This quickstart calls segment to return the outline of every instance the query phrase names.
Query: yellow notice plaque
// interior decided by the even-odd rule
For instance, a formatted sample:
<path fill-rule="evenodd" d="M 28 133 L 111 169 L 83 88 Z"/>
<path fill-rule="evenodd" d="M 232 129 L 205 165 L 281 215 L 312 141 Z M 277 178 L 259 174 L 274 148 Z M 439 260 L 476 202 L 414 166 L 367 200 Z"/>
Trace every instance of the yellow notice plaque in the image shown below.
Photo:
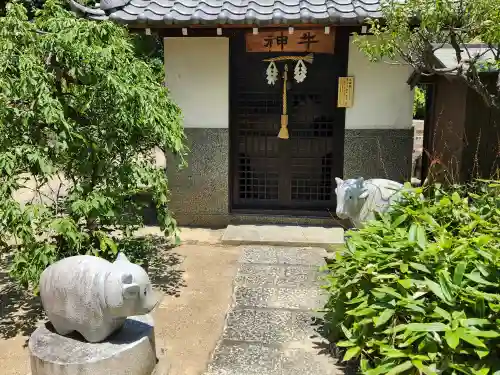
<path fill-rule="evenodd" d="M 338 90 L 338 101 L 337 106 L 341 108 L 349 108 L 353 106 L 354 81 L 354 77 L 339 77 Z"/>

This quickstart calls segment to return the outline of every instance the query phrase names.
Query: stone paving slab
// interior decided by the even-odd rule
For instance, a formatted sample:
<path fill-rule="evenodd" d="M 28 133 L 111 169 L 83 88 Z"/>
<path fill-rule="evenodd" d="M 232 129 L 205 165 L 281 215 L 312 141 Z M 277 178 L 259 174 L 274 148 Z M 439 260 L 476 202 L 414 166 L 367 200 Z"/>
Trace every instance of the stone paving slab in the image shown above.
<path fill-rule="evenodd" d="M 264 245 L 303 246 L 315 246 L 329 249 L 333 247 L 340 246 L 344 243 L 344 232 L 343 228 L 337 227 L 333 228 L 323 227 L 304 226 L 268 225 L 229 225 L 226 229 L 221 240 L 223 244 L 239 245 L 252 244 Z"/>
<path fill-rule="evenodd" d="M 227 316 L 224 331 L 205 375 L 339 375 L 343 372 L 329 354 L 323 354 L 326 344 L 316 331 L 317 318 L 321 318 L 322 314 L 317 311 L 327 302 L 327 297 L 321 287 L 320 278 L 324 274 L 319 270 L 325 263 L 326 250 L 319 248 L 268 246 L 244 246 L 240 261 L 240 265 L 235 281 L 233 304 Z"/>
<path fill-rule="evenodd" d="M 257 287 L 298 287 L 302 288 L 313 287 L 318 287 L 326 283 L 323 279 L 326 274 L 325 272 L 320 272 L 317 266 L 283 265 L 278 265 L 274 266 L 259 264 L 249 264 L 242 264 L 235 280 L 235 285 L 241 285 Z"/>
<path fill-rule="evenodd" d="M 216 350 L 214 354 L 213 361 L 209 366 L 206 375 L 338 375 L 342 373 L 340 368 L 336 366 L 336 362 L 330 357 L 323 355 L 318 355 L 314 343 L 308 346 L 300 347 L 277 347 L 254 343 L 235 343 L 223 342 Z"/>
<path fill-rule="evenodd" d="M 235 341 L 256 342 L 260 342 L 266 344 L 284 344 L 288 342 L 299 341 L 306 341 L 318 335 L 315 330 L 314 322 L 318 315 L 313 313 L 285 311 L 283 310 L 265 310 L 239 309 L 231 312 L 228 316 L 226 329 L 223 335 L 223 339 Z"/>
<path fill-rule="evenodd" d="M 273 265 L 292 265 L 315 266 L 317 268 L 325 265 L 325 257 L 327 253 L 324 249 L 316 247 L 295 247 L 273 246 L 244 246 L 242 255 L 239 263 L 249 263 Z"/>
<path fill-rule="evenodd" d="M 235 290 L 235 307 L 251 307 L 264 308 L 287 309 L 312 310 L 318 309 L 323 307 L 327 300 L 327 295 L 321 290 L 316 287 L 312 288 L 277 288 L 255 287 L 238 286 Z"/>

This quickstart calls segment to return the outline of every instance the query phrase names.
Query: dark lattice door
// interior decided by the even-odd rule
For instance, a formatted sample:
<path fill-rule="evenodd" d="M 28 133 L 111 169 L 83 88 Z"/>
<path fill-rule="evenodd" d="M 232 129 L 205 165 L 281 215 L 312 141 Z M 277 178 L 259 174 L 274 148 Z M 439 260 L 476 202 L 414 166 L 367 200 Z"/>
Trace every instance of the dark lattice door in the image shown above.
<path fill-rule="evenodd" d="M 307 64 L 308 71 L 307 78 L 301 83 L 296 83 L 293 79 L 294 62 L 288 62 L 289 71 L 288 100 L 289 129 L 290 139 L 284 140 L 277 138 L 282 110 L 282 78 L 273 86 L 268 85 L 266 79 L 267 63 L 261 60 L 278 55 L 244 52 L 244 41 L 236 39 L 231 45 L 231 111 L 233 202 L 233 208 L 303 210 L 331 209 L 335 206 L 334 177 L 342 175 L 344 127 L 343 121 L 338 121 L 336 105 L 338 70 L 335 55 L 315 54 L 313 64 Z M 285 63 L 280 61 L 277 65 L 281 75 Z"/>

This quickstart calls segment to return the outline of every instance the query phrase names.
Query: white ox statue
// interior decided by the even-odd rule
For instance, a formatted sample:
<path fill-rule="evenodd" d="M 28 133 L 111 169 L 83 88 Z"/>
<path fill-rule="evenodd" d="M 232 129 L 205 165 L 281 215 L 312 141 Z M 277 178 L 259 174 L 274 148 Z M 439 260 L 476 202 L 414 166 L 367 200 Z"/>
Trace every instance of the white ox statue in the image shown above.
<path fill-rule="evenodd" d="M 362 228 L 365 222 L 375 219 L 375 212 L 383 213 L 387 211 L 392 203 L 401 197 L 400 191 L 404 185 L 394 181 L 385 179 L 370 179 L 365 181 L 362 177 L 355 179 L 351 179 L 343 180 L 337 177 L 335 179 L 337 186 L 335 190 L 337 201 L 336 213 L 339 218 L 344 219 L 350 219 L 356 228 Z"/>

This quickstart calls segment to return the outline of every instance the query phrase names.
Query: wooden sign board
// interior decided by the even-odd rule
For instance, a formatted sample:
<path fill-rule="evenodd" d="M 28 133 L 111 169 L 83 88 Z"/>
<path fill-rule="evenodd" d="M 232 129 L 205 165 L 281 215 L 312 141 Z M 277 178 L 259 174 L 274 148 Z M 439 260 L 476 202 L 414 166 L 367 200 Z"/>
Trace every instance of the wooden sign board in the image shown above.
<path fill-rule="evenodd" d="M 338 88 L 338 101 L 337 106 L 341 108 L 351 108 L 353 105 L 354 83 L 354 77 L 339 77 Z"/>
<path fill-rule="evenodd" d="M 257 34 L 249 33 L 246 34 L 246 48 L 247 52 L 284 52 L 289 53 L 293 52 L 310 53 L 323 53 L 334 54 L 335 29 L 331 28 L 330 34 L 325 34 L 323 29 L 294 30 L 291 35 L 288 30 L 282 31 L 262 31 Z"/>

